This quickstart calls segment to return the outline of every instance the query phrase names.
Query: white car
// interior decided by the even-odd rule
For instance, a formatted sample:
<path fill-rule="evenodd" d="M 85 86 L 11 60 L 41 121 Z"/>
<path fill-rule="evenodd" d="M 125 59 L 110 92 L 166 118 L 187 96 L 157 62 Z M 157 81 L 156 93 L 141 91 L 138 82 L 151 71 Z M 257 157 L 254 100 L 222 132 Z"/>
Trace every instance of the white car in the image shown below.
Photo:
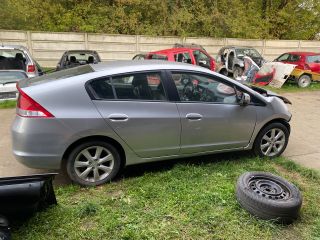
<path fill-rule="evenodd" d="M 24 71 L 20 70 L 0 70 L 0 101 L 9 100 L 14 100 L 18 97 L 16 85 L 19 80 L 24 79 L 28 77 L 26 73 Z"/>

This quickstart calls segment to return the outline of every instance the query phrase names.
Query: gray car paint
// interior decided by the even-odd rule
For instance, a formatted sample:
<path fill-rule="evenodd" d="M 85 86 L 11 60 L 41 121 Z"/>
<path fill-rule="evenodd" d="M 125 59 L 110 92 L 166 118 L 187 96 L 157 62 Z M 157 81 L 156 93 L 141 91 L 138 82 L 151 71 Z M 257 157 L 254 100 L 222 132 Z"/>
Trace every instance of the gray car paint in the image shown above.
<path fill-rule="evenodd" d="M 274 119 L 290 120 L 291 115 L 283 102 L 276 97 L 265 97 L 249 88 L 235 81 L 206 69 L 188 64 L 148 60 L 150 61 L 120 61 L 91 65 L 93 72 L 63 79 L 33 83 L 23 80 L 18 84 L 21 89 L 56 117 L 49 119 L 16 117 L 12 125 L 13 153 L 19 161 L 30 167 L 37 168 L 56 169 L 60 168 L 63 157 L 69 146 L 82 139 L 94 136 L 105 136 L 119 143 L 125 151 L 126 165 L 189 156 L 200 155 L 213 152 L 223 152 L 242 149 L 251 149 L 256 136 L 264 125 Z M 189 103 L 152 101 L 92 101 L 84 86 L 89 80 L 105 76 L 147 70 L 181 70 L 194 71 L 214 76 L 231 83 L 263 102 L 266 106 L 258 106 L 252 105 L 244 106 L 224 104 Z M 196 122 L 189 122 L 185 119 L 186 113 L 199 113 L 206 118 Z M 112 121 L 111 117 L 119 114 L 128 116 L 128 121 Z"/>

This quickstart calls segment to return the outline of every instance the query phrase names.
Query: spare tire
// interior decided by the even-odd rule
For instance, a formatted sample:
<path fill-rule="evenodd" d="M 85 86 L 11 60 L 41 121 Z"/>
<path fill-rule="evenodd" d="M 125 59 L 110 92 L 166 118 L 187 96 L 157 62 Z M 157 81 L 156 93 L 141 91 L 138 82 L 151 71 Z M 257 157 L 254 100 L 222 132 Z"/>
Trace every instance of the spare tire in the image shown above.
<path fill-rule="evenodd" d="M 273 174 L 264 172 L 247 172 L 240 176 L 237 182 L 236 193 L 237 199 L 241 206 L 253 215 L 262 219 L 268 220 L 272 220 L 283 223 L 290 223 L 296 219 L 297 219 L 302 203 L 302 197 L 300 192 L 296 186 L 282 178 Z"/>

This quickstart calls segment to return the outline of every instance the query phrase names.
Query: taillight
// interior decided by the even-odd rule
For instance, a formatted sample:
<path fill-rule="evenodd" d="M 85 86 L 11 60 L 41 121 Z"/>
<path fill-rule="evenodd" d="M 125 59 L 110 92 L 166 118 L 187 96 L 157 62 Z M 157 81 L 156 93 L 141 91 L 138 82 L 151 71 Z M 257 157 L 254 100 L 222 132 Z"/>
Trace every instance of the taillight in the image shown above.
<path fill-rule="evenodd" d="M 19 96 L 17 102 L 17 113 L 18 115 L 23 117 L 40 118 L 50 118 L 55 117 L 43 107 L 30 97 L 18 87 L 17 88 L 19 92 Z"/>
<path fill-rule="evenodd" d="M 35 65 L 28 65 L 27 68 L 27 72 L 35 72 Z"/>

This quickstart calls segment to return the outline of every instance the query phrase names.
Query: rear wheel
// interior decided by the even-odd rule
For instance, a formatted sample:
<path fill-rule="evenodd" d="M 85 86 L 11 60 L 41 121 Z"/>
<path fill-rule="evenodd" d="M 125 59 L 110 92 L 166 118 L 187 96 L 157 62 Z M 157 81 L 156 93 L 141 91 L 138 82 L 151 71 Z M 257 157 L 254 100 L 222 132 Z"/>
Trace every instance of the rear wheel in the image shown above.
<path fill-rule="evenodd" d="M 119 153 L 115 147 L 108 143 L 101 141 L 92 141 L 81 144 L 72 150 L 68 158 L 67 163 L 67 172 L 71 180 L 76 183 L 83 186 L 95 186 L 103 184 L 111 180 L 116 176 L 120 169 L 121 161 Z"/>
<path fill-rule="evenodd" d="M 307 75 L 303 75 L 299 77 L 298 82 L 298 86 L 302 88 L 304 88 L 310 86 L 311 82 L 311 77 Z"/>
<path fill-rule="evenodd" d="M 289 132 L 286 126 L 285 126 L 281 123 L 271 123 L 262 129 L 259 133 L 255 140 L 253 150 L 255 154 L 261 157 L 277 157 L 281 155 L 284 151 L 285 150 L 288 143 L 289 136 Z"/>

